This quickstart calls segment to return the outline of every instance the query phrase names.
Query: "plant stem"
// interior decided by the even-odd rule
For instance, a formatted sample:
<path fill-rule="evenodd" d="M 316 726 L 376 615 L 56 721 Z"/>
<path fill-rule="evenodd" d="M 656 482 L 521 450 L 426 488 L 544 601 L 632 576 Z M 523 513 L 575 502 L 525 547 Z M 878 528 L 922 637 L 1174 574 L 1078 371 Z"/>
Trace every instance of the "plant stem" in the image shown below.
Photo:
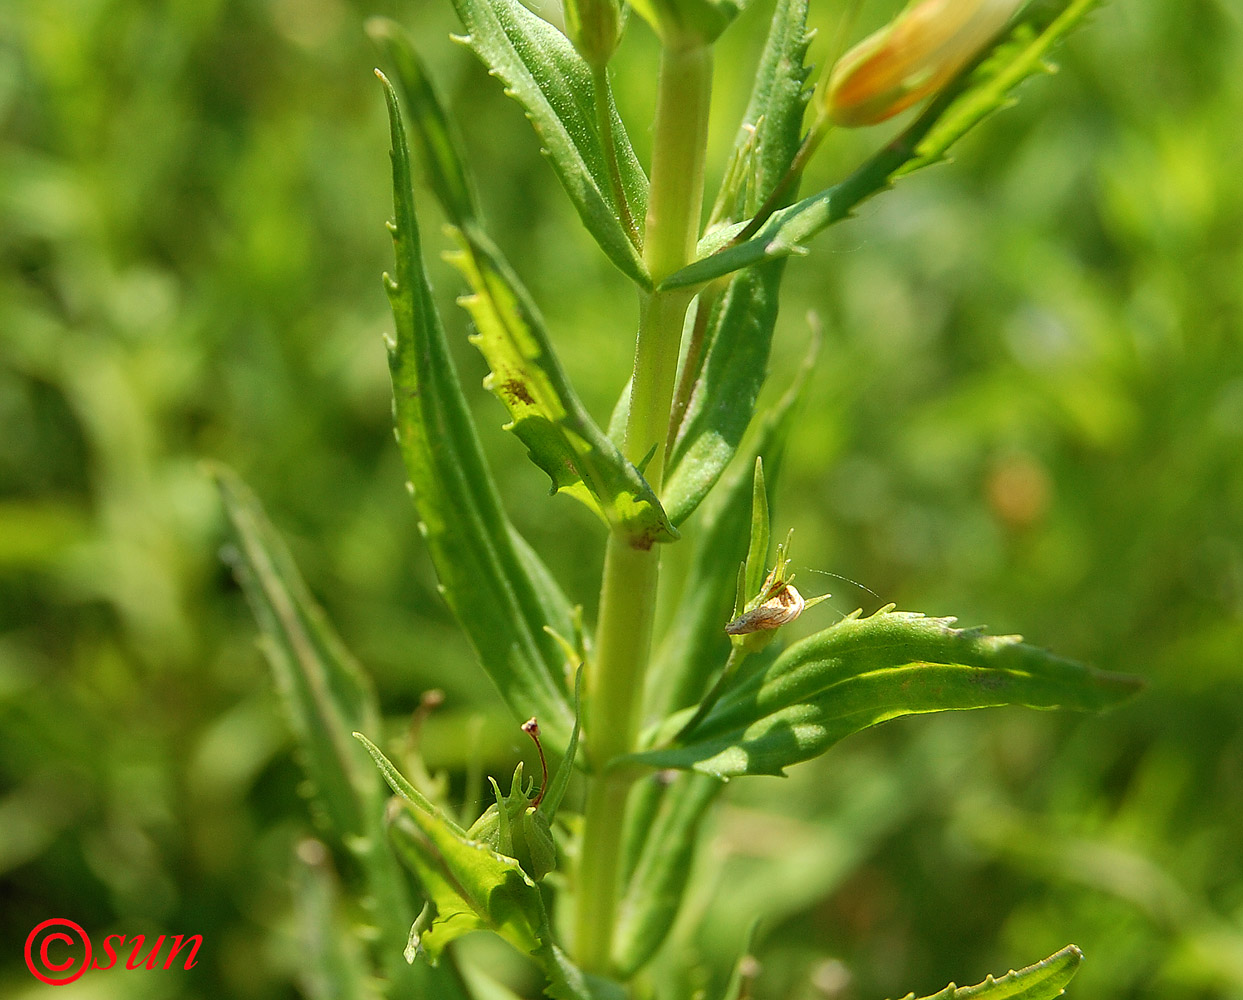
<path fill-rule="evenodd" d="M 617 907 L 625 809 L 632 778 L 621 771 L 607 771 L 608 762 L 635 749 L 641 716 L 644 676 L 649 658 L 659 569 L 659 548 L 636 550 L 622 536 L 611 534 L 607 543 L 594 657 L 587 670 L 586 739 L 594 769 L 589 781 L 578 874 L 575 953 L 582 968 L 607 975 Z M 662 51 L 654 131 L 652 170 L 643 257 L 655 284 L 689 262 L 694 252 L 700 221 L 712 63 L 710 47 L 666 48 Z M 655 446 L 646 477 L 658 493 L 663 479 L 664 452 L 684 318 L 691 294 L 652 292 L 643 300 L 624 450 L 630 461 L 639 461 Z"/>

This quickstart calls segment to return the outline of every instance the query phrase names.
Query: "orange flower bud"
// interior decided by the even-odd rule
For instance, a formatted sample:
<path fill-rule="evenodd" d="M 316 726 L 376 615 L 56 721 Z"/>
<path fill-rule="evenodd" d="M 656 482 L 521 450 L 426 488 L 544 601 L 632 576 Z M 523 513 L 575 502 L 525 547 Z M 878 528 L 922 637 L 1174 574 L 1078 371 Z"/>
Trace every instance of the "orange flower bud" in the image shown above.
<path fill-rule="evenodd" d="M 888 25 L 871 35 L 847 52 L 832 70 L 826 97 L 828 118 L 837 126 L 856 127 L 875 124 L 897 114 L 943 87 L 996 35 L 1025 0 L 921 0 L 909 6 Z"/>

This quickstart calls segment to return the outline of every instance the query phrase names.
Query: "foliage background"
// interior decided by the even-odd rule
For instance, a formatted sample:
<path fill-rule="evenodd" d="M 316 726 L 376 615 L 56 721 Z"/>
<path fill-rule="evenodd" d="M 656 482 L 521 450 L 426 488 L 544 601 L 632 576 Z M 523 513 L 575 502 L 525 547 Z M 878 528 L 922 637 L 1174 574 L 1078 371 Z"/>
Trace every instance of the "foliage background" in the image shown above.
<path fill-rule="evenodd" d="M 810 569 L 842 573 L 902 607 L 959 616 L 1151 682 L 1144 697 L 1101 719 L 1002 711 L 910 720 L 862 734 L 782 780 L 738 782 L 716 820 L 691 904 L 706 930 L 680 939 L 710 963 L 727 962 L 752 914 L 761 913 L 759 997 L 869 999 L 982 978 L 1076 942 L 1088 953 L 1075 996 L 1243 997 L 1243 184 L 1243 14 L 1234 0 L 1133 0 L 1108 6 L 1060 53 L 1061 75 L 1025 84 L 1021 102 L 959 146 L 956 164 L 903 182 L 791 266 L 773 366 L 780 385 L 806 347 L 808 309 L 819 314 L 826 342 L 786 469 L 775 526 L 795 525 L 803 591 L 838 593 L 809 629 L 876 597 Z M 89 974 L 64 996 L 276 998 L 295 995 L 299 945 L 290 900 L 290 851 L 309 825 L 285 731 L 241 596 L 218 560 L 222 516 L 198 460 L 213 456 L 235 466 L 262 497 L 343 635 L 373 674 L 395 726 L 433 684 L 449 696 L 425 732 L 425 753 L 457 780 L 475 743 L 502 774 L 520 745 L 436 595 L 389 430 L 389 386 L 379 336 L 390 324 L 378 274 L 389 264 L 387 135 L 362 21 L 381 12 L 409 24 L 465 129 L 492 229 L 538 298 L 585 401 L 606 415 L 630 364 L 634 303 L 566 205 L 519 111 L 447 35 L 454 27 L 448 4 L 375 0 L 25 0 L 0 6 L 0 957 L 0 993 L 20 998 L 44 990 L 24 969 L 20 947 L 33 924 L 59 914 L 102 933 L 202 933 L 205 944 L 195 971 Z M 486 392 L 473 399 L 515 520 L 591 613 L 599 532 L 568 500 L 550 500 Z M 713 139 L 719 163 L 744 102 L 768 6 L 759 2 L 727 36 L 719 60 Z M 655 51 L 638 22 L 629 30 L 614 79 L 637 146 L 646 145 Z M 884 138 L 880 131 L 841 138 L 814 164 L 805 189 L 825 185 Z M 822 65 L 843 4 L 813 8 Z M 442 267 L 437 292 L 457 333 L 453 277 Z M 484 367 L 466 348 L 459 359 L 472 385 Z M 894 5 L 877 1 L 862 19 L 877 24 Z"/>

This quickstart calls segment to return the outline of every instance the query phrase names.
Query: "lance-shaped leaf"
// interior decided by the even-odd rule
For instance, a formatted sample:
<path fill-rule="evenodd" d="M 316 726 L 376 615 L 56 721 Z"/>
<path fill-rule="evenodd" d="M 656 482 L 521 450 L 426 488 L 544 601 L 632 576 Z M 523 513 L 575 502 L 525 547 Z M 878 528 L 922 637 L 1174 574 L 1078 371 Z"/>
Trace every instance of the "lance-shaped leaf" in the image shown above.
<path fill-rule="evenodd" d="M 459 936 L 481 928 L 493 931 L 524 953 L 533 954 L 541 950 L 549 935 L 546 915 L 538 889 L 516 862 L 463 835 L 440 816 L 404 802 L 396 812 L 389 831 L 399 856 L 417 876 L 434 911 L 425 927 L 418 927 L 411 945 L 435 965 L 446 946 Z"/>
<path fill-rule="evenodd" d="M 409 155 L 396 96 L 383 76 L 393 142 L 395 275 L 386 279 L 397 335 L 389 350 L 397 440 L 410 477 L 424 535 L 446 600 L 472 642 L 486 671 L 518 717 L 538 716 L 556 744 L 566 742 L 574 719 L 566 692 L 563 652 L 545 627 L 564 635 L 574 634 L 570 606 L 526 544 L 519 541 L 501 506 L 483 456 L 432 299 L 421 254 L 412 193 Z"/>
<path fill-rule="evenodd" d="M 298 752 L 314 792 L 313 803 L 334 834 L 343 841 L 363 837 L 369 829 L 368 814 L 378 810 L 380 801 L 374 775 L 366 756 L 349 735 L 358 728 L 376 728 L 378 717 L 375 696 L 367 677 L 344 646 L 306 586 L 288 550 L 251 491 L 234 473 L 220 465 L 209 467 L 219 489 L 236 546 L 227 553 L 259 625 L 264 649 L 298 746 Z"/>
<path fill-rule="evenodd" d="M 349 931 L 343 918 L 340 886 L 330 864 L 328 849 L 319 841 L 307 839 L 298 845 L 295 893 L 302 951 L 307 960 L 299 968 L 299 979 L 302 992 L 311 1000 L 379 1000 L 378 984 L 365 959 L 359 938 Z"/>
<path fill-rule="evenodd" d="M 699 827 L 708 809 L 723 787 L 723 782 L 700 774 L 681 774 L 665 787 L 662 782 L 658 807 L 651 811 L 642 851 L 638 855 L 620 908 L 613 957 L 615 967 L 625 976 L 631 975 L 649 961 L 672 928 L 684 895 L 698 841 Z"/>
<path fill-rule="evenodd" d="M 597 77 L 563 33 L 514 0 L 454 0 L 454 6 L 468 34 L 465 41 L 526 111 L 557 174 L 587 229 L 618 268 L 644 287 L 651 285 L 635 241 L 622 218 L 641 219 L 646 214 L 647 180 L 629 142 L 610 93 L 600 94 L 609 138 L 602 138 L 596 106 L 596 86 L 608 87 L 603 73 Z M 627 206 L 618 206 L 609 178 L 613 163 Z"/>
<path fill-rule="evenodd" d="M 801 125 L 810 95 L 806 83 L 810 70 L 804 62 L 811 37 L 806 28 L 807 0 L 779 0 L 775 8 L 751 93 L 710 218 L 709 227 L 748 218 L 757 210 L 787 173 L 800 145 Z"/>
<path fill-rule="evenodd" d="M 588 504 L 637 548 L 649 548 L 655 542 L 671 541 L 678 537 L 650 486 L 582 406 L 552 349 L 541 318 L 522 285 L 486 239 L 472 227 L 458 233 L 461 250 L 450 257 L 473 291 L 461 301 L 472 317 L 478 332 L 470 338 L 488 361 L 491 371 L 485 383 L 507 407 L 513 421 L 508 426 L 526 445 L 533 461 L 549 475 L 555 491 L 563 490 Z"/>
<path fill-rule="evenodd" d="M 1073 945 L 1069 945 L 1053 955 L 1022 970 L 1012 971 L 998 979 L 989 974 L 983 982 L 973 986 L 959 987 L 951 984 L 944 989 L 921 1000 L 1053 1000 L 1063 994 L 1066 986 L 1076 973 L 1083 959 L 1081 950 Z M 914 1000 L 915 994 L 910 992 L 904 1000 Z"/>
<path fill-rule="evenodd" d="M 805 252 L 809 241 L 823 229 L 848 217 L 859 203 L 891 185 L 895 179 L 944 159 L 945 153 L 955 141 L 990 114 L 1012 103 L 1011 93 L 1025 78 L 1051 69 L 1044 59 L 1050 48 L 1070 31 L 1099 0 L 1061 0 L 1051 20 L 1046 5 L 1031 5 L 991 53 L 946 88 L 904 131 L 842 182 L 772 214 L 755 235 L 737 244 L 730 242 L 743 228 L 742 224 L 710 234 L 700 244 L 701 258 L 662 281 L 662 290 L 697 286 L 759 263 Z"/>
<path fill-rule="evenodd" d="M 754 498 L 754 468 L 756 459 L 762 456 L 769 489 L 778 479 L 786 442 L 816 353 L 814 346 L 799 374 L 778 403 L 755 430 L 753 439 L 740 454 L 704 509 L 702 529 L 682 596 L 649 674 L 651 693 L 647 702 L 655 707 L 659 718 L 692 705 L 703 695 L 713 674 L 724 665 L 731 646 L 723 630 L 734 606 L 738 568 L 748 554 L 748 530 Z"/>
<path fill-rule="evenodd" d="M 445 113 L 408 38 L 394 25 L 381 36 L 401 74 L 400 80 L 437 199 L 455 226 L 460 250 L 450 257 L 474 292 L 460 300 L 474 318 L 478 333 L 471 339 L 492 367 L 486 384 L 506 406 L 514 420 L 508 426 L 527 446 L 532 460 L 550 476 L 554 491 L 567 491 L 642 547 L 676 537 L 651 489 L 608 436 L 594 422 L 577 397 L 554 352 L 537 308 L 502 254 L 483 233 L 472 201 L 462 193 L 471 191 L 469 177 Z"/>
<path fill-rule="evenodd" d="M 396 70 L 397 80 L 413 124 L 414 137 L 429 186 L 448 216 L 459 226 L 479 217 L 474 188 L 466 168 L 462 141 L 457 129 L 445 110 L 422 61 L 419 57 L 407 32 L 397 22 L 381 17 L 372 17 L 367 22 L 367 31 L 389 58 Z"/>
<path fill-rule="evenodd" d="M 1016 636 L 987 636 L 979 629 L 954 629 L 952 619 L 929 618 L 887 608 L 866 619 L 854 615 L 788 648 L 767 667 L 739 678 L 737 686 L 725 693 L 707 716 L 677 742 L 663 744 L 660 733 L 654 740 L 656 748 L 629 758 L 656 768 L 686 768 L 721 777 L 749 774 L 781 774 L 787 766 L 817 756 L 842 738 L 870 726 L 906 715 L 1007 705 L 1099 711 L 1131 696 L 1143 684 L 1133 677 L 1094 670 L 1024 643 Z M 690 713 L 678 713 L 662 729 L 661 734 L 677 733 Z"/>
<path fill-rule="evenodd" d="M 698 327 L 681 376 L 679 418 L 668 460 L 662 499 L 673 523 L 681 525 L 713 486 L 733 456 L 754 415 L 756 403 L 766 378 L 784 264 L 775 262 L 735 277 L 720 294 L 702 296 L 699 308 L 709 311 L 701 333 Z M 712 214 L 715 223 L 726 223 L 752 214 L 786 176 L 799 147 L 801 126 L 808 97 L 804 60 L 808 43 L 805 0 L 781 0 L 775 11 L 753 90 L 735 145 L 733 158 Z M 788 185 L 786 202 L 796 192 L 796 183 Z"/>

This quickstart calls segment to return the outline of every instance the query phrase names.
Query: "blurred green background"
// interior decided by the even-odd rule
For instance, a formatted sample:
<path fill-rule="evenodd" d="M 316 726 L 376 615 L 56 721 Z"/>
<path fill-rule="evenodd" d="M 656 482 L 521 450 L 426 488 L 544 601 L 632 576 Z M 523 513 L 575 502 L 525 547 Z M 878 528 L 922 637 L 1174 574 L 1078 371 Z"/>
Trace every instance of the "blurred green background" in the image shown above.
<path fill-rule="evenodd" d="M 954 165 L 923 173 L 869 204 L 790 267 L 772 370 L 779 391 L 806 349 L 809 309 L 818 313 L 826 339 L 780 489 L 776 526 L 794 525 L 803 592 L 835 591 L 805 628 L 884 602 L 977 623 L 1149 681 L 1144 696 L 1104 718 L 1004 710 L 908 720 L 861 734 L 783 780 L 738 781 L 715 819 L 688 910 L 704 929 L 677 939 L 717 970 L 730 961 L 751 915 L 761 913 L 759 998 L 874 1000 L 983 978 L 1077 942 L 1089 957 L 1071 991 L 1080 997 L 1243 998 L 1243 7 L 1233 0 L 1134 0 L 1108 5 L 1060 52 L 1061 74 L 1026 84 L 1019 104 L 961 143 Z M 410 26 L 465 131 L 492 231 L 534 291 L 583 397 L 603 420 L 624 380 L 632 347 L 633 297 L 578 225 L 519 110 L 447 34 L 455 27 L 449 4 L 379 0 L 15 0 L 0 7 L 0 994 L 44 995 L 20 957 L 27 932 L 46 917 L 69 916 L 93 933 L 202 933 L 200 964 L 191 972 L 97 972 L 66 989 L 64 997 L 295 997 L 299 957 L 290 886 L 292 845 L 311 827 L 287 733 L 240 594 L 218 558 L 224 525 L 200 459 L 232 464 L 259 494 L 397 724 L 431 685 L 447 692 L 424 743 L 433 766 L 461 768 L 473 716 L 498 774 L 520 745 L 435 591 L 389 428 L 389 387 L 380 336 L 390 323 L 378 275 L 390 262 L 387 136 L 364 18 L 386 13 Z M 471 397 L 515 521 L 591 615 L 600 531 L 570 500 L 553 499 L 482 389 Z M 726 37 L 719 59 L 712 145 L 719 166 L 742 109 L 770 5 L 758 2 Z M 648 141 L 654 46 L 636 21 L 618 57 L 614 83 L 641 155 Z M 885 138 L 883 129 L 834 139 L 812 167 L 804 189 L 827 185 Z M 464 341 L 453 275 L 434 260 L 438 291 L 469 387 L 485 372 Z M 825 62 L 843 3 L 814 4 L 816 64 Z M 439 218 L 426 198 L 424 235 L 436 257 Z M 860 25 L 875 24 L 897 5 L 875 0 Z M 812 569 L 860 580 L 872 594 Z"/>

